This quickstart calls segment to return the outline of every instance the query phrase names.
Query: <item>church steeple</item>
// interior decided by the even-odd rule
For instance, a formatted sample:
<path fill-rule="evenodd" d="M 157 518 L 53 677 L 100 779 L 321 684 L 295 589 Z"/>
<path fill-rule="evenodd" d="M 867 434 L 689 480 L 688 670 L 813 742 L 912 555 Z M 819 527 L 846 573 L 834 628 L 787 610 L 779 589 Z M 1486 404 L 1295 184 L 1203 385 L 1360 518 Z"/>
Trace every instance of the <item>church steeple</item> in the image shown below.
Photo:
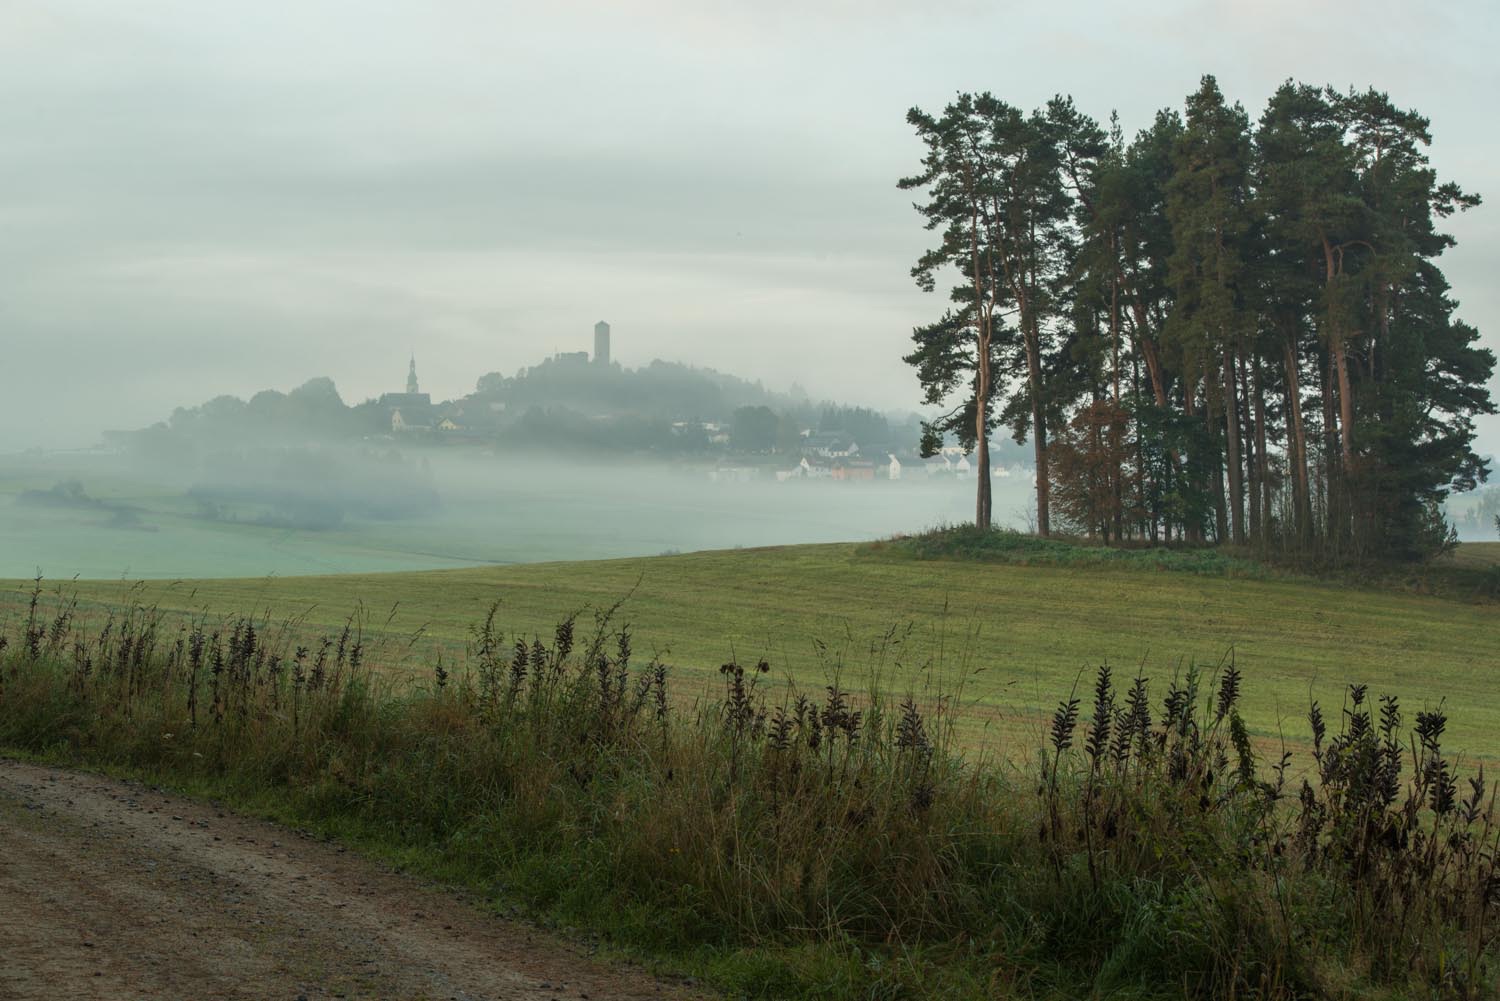
<path fill-rule="evenodd" d="M 418 380 L 415 367 L 414 352 L 411 358 L 407 380 L 407 386 L 406 390 L 408 394 L 417 394 L 419 391 L 418 384 Z"/>

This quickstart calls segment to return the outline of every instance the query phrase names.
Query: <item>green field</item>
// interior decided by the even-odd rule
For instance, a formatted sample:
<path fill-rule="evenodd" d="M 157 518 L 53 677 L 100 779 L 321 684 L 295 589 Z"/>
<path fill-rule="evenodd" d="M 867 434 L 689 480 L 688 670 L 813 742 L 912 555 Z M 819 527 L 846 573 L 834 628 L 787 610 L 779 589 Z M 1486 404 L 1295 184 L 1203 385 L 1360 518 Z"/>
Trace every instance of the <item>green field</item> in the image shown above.
<path fill-rule="evenodd" d="M 1447 746 L 1472 758 L 1500 759 L 1500 605 L 1298 579 L 1249 579 L 1127 568 L 1021 566 L 956 560 L 916 560 L 876 547 L 841 544 L 707 552 L 659 557 L 399 573 L 142 583 L 87 581 L 60 585 L 78 594 L 86 609 L 133 600 L 185 612 L 268 612 L 274 619 L 301 614 L 309 627 L 337 627 L 357 605 L 390 639 L 380 656 L 386 669 L 427 672 L 437 651 L 457 652 L 492 602 L 501 602 L 497 623 L 508 631 L 548 631 L 562 614 L 612 605 L 628 595 L 619 617 L 631 624 L 642 656 L 659 649 L 678 677 L 678 691 L 706 689 L 724 660 L 769 658 L 775 680 L 790 677 L 806 688 L 821 688 L 841 663 L 845 685 L 859 687 L 877 664 L 887 688 L 962 692 L 969 742 L 1011 753 L 1031 746 L 1035 723 L 1080 676 L 1105 660 L 1127 674 L 1141 666 L 1159 685 L 1190 661 L 1213 668 L 1232 650 L 1246 677 L 1248 719 L 1258 736 L 1301 743 L 1310 693 L 1336 718 L 1346 684 L 1357 681 L 1400 696 L 1409 713 L 1444 699 L 1452 717 Z M 1470 564 L 1500 562 L 1500 544 L 1462 546 L 1459 559 Z M 3 614 L 17 615 L 30 582 L 5 583 Z M 893 627 L 903 633 L 911 633 L 883 656 L 870 652 Z M 407 651 L 403 639 L 420 630 L 423 635 Z"/>

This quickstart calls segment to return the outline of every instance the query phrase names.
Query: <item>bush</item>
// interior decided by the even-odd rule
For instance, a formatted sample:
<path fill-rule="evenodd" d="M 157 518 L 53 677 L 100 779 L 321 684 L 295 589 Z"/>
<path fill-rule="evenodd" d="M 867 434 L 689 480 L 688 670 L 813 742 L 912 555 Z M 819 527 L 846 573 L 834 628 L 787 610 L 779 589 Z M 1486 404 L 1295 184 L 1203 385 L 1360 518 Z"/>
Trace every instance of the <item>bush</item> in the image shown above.
<path fill-rule="evenodd" d="M 1163 547 L 1131 548 L 1081 544 L 1063 539 L 1041 537 L 1006 529 L 979 529 L 972 524 L 934 529 L 914 536 L 903 536 L 867 547 L 919 559 L 970 559 L 1012 564 L 1079 567 L 1111 566 L 1174 571 L 1212 576 L 1265 577 L 1270 573 L 1264 565 L 1207 548 L 1172 549 Z"/>

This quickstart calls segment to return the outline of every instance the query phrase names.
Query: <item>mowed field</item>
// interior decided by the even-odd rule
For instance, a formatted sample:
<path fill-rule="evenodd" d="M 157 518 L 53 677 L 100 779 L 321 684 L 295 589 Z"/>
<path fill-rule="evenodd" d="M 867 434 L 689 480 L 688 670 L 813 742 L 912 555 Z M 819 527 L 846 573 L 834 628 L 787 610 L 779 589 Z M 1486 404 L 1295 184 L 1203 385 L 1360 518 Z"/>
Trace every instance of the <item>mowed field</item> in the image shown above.
<path fill-rule="evenodd" d="M 792 680 L 805 691 L 819 691 L 838 672 L 845 687 L 863 688 L 875 673 L 886 691 L 955 695 L 963 716 L 963 742 L 1015 757 L 1035 747 L 1042 717 L 1076 685 L 1085 702 L 1094 667 L 1106 661 L 1126 676 L 1144 670 L 1158 705 L 1169 679 L 1192 662 L 1213 670 L 1231 653 L 1245 676 L 1247 720 L 1262 739 L 1304 743 L 1308 700 L 1317 697 L 1335 728 L 1349 682 L 1400 696 L 1409 716 L 1442 700 L 1451 716 L 1447 746 L 1471 758 L 1500 759 L 1500 606 L 1297 579 L 1233 579 L 1144 570 L 1023 566 L 965 561 L 919 561 L 866 546 L 837 544 L 722 551 L 644 558 L 398 573 L 144 583 L 81 581 L 47 586 L 77 596 L 88 619 L 109 606 L 138 601 L 170 612 L 301 617 L 305 628 L 336 630 L 355 608 L 364 608 L 381 669 L 428 676 L 439 651 L 451 665 L 492 603 L 500 602 L 496 623 L 510 635 L 550 634 L 558 618 L 578 610 L 586 633 L 594 611 L 625 599 L 615 621 L 630 624 L 641 662 L 657 651 L 670 666 L 681 700 L 716 689 L 718 666 L 729 659 L 771 661 L 770 685 Z M 5 582 L 0 616 L 23 615 L 30 582 Z M 1460 559 L 1480 563 L 1500 562 L 1500 543 L 1461 546 Z"/>

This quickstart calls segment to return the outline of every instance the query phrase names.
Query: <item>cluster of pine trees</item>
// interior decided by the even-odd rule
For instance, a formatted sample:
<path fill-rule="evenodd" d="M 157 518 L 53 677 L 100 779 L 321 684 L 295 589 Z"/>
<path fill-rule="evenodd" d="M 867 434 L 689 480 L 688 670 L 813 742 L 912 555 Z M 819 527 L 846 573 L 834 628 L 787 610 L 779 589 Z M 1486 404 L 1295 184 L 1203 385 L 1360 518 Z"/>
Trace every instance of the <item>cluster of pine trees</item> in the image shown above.
<path fill-rule="evenodd" d="M 1167 109 L 1129 142 L 1114 117 L 1107 129 L 1061 96 L 1029 114 L 991 95 L 960 94 L 937 117 L 914 107 L 907 116 L 925 148 L 920 171 L 899 184 L 923 195 L 916 207 L 937 239 L 912 272 L 928 292 L 956 276 L 947 310 L 935 323 L 915 329 L 911 355 L 928 402 L 953 407 L 924 425 L 925 453 L 950 434 L 978 453 L 977 523 L 991 523 L 988 436 L 1002 424 L 1035 447 L 1037 528 L 1044 535 L 1061 526 L 1111 540 L 1234 542 L 1342 557 L 1421 556 L 1446 542 L 1439 501 L 1486 479 L 1487 463 L 1473 449 L 1473 416 L 1495 411 L 1487 387 L 1496 359 L 1460 319 L 1437 259 L 1454 241 L 1439 229 L 1443 219 L 1480 201 L 1439 178 L 1428 162 L 1429 122 L 1375 90 L 1346 92 L 1288 82 L 1276 91 L 1255 123 L 1206 76 L 1181 113 Z"/>

